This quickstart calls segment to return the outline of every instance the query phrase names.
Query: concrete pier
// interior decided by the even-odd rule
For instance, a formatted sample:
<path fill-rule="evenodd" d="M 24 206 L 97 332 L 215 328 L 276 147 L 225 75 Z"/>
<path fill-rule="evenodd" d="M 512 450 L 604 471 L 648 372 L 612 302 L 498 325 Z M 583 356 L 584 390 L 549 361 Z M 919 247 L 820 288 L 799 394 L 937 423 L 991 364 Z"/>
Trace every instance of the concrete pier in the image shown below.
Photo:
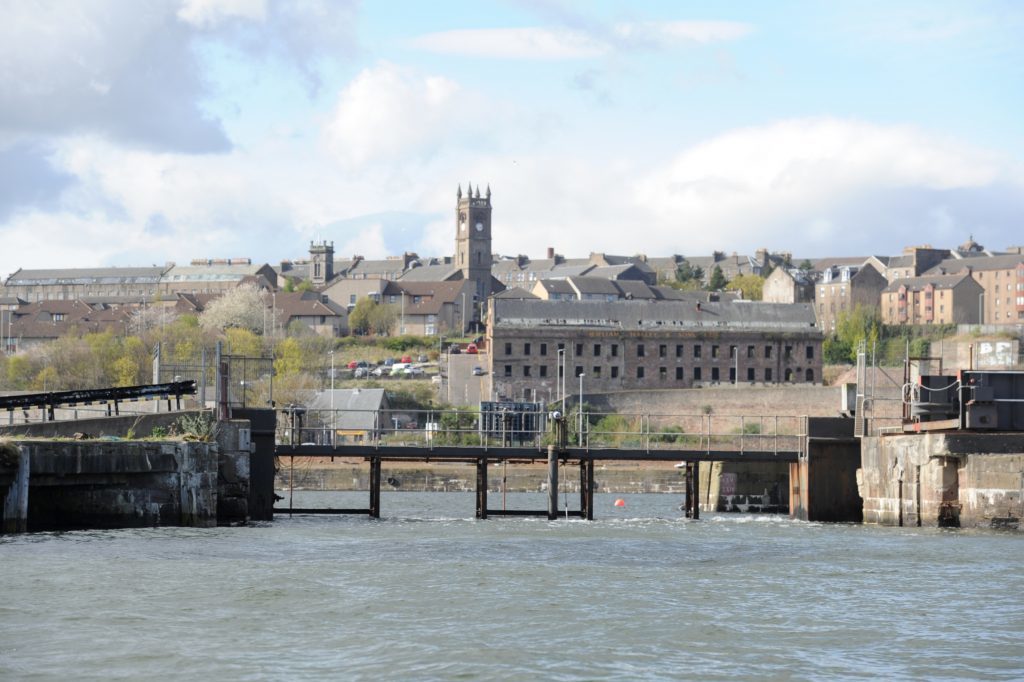
<path fill-rule="evenodd" d="M 858 486 L 864 501 L 864 521 L 883 525 L 902 526 L 923 526 L 1020 528 L 1020 520 L 1024 515 L 1024 433 L 1002 433 L 954 432 L 950 433 L 898 434 L 867 438 L 862 441 L 862 468 L 858 476 Z"/>

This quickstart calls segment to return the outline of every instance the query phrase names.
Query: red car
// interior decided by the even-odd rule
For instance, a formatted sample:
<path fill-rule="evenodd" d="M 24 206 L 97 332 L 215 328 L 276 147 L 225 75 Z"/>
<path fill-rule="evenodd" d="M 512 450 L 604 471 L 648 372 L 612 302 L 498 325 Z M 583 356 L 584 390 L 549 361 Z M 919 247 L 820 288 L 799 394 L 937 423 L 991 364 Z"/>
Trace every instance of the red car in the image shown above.
<path fill-rule="evenodd" d="M 476 343 L 469 343 L 466 348 L 465 353 L 470 354 L 478 354 L 478 349 Z"/>
<path fill-rule="evenodd" d="M 412 360 L 411 356 L 407 355 L 403 355 L 400 360 L 401 363 L 403 363 L 407 364 L 412 362 Z"/>
<path fill-rule="evenodd" d="M 358 366 L 358 362 L 355 360 L 349 362 L 346 366 L 349 369 L 354 369 Z"/>

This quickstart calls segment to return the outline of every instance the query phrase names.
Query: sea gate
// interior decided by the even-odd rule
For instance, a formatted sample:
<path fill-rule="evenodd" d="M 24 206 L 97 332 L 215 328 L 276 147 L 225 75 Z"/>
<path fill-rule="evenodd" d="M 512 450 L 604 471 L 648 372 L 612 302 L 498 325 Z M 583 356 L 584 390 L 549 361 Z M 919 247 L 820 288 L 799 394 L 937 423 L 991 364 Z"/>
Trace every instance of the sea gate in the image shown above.
<path fill-rule="evenodd" d="M 340 410 L 311 410 L 295 407 L 278 410 L 274 454 L 289 485 L 294 485 L 295 460 L 357 458 L 369 465 L 368 505 L 360 508 L 324 508 L 294 507 L 289 493 L 287 506 L 273 508 L 275 514 L 365 514 L 375 519 L 381 515 L 382 463 L 390 462 L 457 463 L 475 465 L 476 518 L 485 519 L 491 516 L 530 516 L 594 518 L 594 467 L 599 462 L 673 462 L 682 470 L 685 492 L 683 510 L 688 518 L 699 518 L 700 481 L 699 462 L 772 462 L 790 465 L 790 509 L 797 517 L 813 517 L 809 488 L 817 478 L 833 497 L 840 488 L 845 496 L 855 495 L 855 470 L 859 461 L 851 420 L 772 416 L 658 415 L 634 415 L 544 411 L 543 405 L 517 404 L 486 411 Z M 547 508 L 530 510 L 495 508 L 488 503 L 490 465 L 547 463 Z M 559 509 L 559 477 L 569 468 L 579 480 L 579 509 Z M 829 467 L 809 468 L 811 454 L 828 458 Z M 850 518 L 826 518 L 821 520 L 857 520 Z M 835 510 L 820 515 L 837 517 Z M 831 482 L 823 484 L 826 470 Z M 835 448 L 845 446 L 841 455 Z"/>

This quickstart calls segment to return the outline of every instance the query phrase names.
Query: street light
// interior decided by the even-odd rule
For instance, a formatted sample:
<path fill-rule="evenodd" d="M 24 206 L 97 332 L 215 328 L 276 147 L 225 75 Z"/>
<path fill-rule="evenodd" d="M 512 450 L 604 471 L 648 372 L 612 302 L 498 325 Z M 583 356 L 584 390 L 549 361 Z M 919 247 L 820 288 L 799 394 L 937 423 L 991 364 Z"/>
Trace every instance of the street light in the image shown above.
<path fill-rule="evenodd" d="M 330 409 L 331 409 L 331 426 L 332 430 L 330 439 L 330 443 L 333 447 L 336 433 L 335 404 L 335 383 L 335 366 L 334 362 L 335 358 L 335 350 L 333 349 L 328 352 L 330 358 L 331 366 L 330 370 L 331 382 Z"/>
<path fill-rule="evenodd" d="M 582 447 L 583 443 L 583 379 L 586 374 L 581 372 L 579 375 L 579 422 L 578 439 L 579 447 Z"/>
<path fill-rule="evenodd" d="M 466 330 L 465 307 L 466 297 L 466 293 L 462 292 L 461 296 L 462 300 L 461 311 L 462 323 L 461 334 L 464 335 Z"/>
<path fill-rule="evenodd" d="M 561 348 L 557 350 L 557 370 L 558 374 L 556 378 L 556 385 L 557 385 L 561 401 L 561 410 L 563 415 L 566 414 L 565 383 L 565 370 L 564 366 L 565 358 L 565 348 Z"/>

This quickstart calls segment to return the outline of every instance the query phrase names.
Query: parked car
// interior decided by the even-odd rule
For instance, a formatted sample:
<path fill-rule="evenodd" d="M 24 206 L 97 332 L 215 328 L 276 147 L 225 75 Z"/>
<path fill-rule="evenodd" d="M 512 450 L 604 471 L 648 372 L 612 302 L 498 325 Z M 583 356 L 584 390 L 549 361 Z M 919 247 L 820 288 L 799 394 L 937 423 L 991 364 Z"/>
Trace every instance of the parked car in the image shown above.
<path fill-rule="evenodd" d="M 369 374 L 369 370 L 365 367 L 357 367 L 354 371 L 353 378 L 366 378 Z"/>
<path fill-rule="evenodd" d="M 363 368 L 367 369 L 369 368 L 369 364 L 367 361 L 363 360 L 359 360 L 356 364 L 357 369 L 358 368 Z"/>
<path fill-rule="evenodd" d="M 390 372 L 390 368 L 385 366 L 379 366 L 369 372 L 371 375 L 377 377 L 382 377 L 388 375 Z"/>
<path fill-rule="evenodd" d="M 437 374 L 436 374 L 431 377 L 431 383 L 440 385 L 443 381 L 441 375 Z"/>
<path fill-rule="evenodd" d="M 393 366 L 395 364 L 395 360 L 392 358 L 388 358 L 383 361 L 383 365 L 389 367 Z"/>
<path fill-rule="evenodd" d="M 354 369 L 358 366 L 358 362 L 354 360 L 347 363 L 346 367 L 349 369 Z"/>
<path fill-rule="evenodd" d="M 473 376 L 481 376 L 485 374 L 485 373 L 482 367 L 478 366 L 474 366 L 472 372 Z"/>
<path fill-rule="evenodd" d="M 425 373 L 423 369 L 418 367 L 406 367 L 403 371 L 404 375 L 411 378 L 416 377 L 422 377 Z"/>
<path fill-rule="evenodd" d="M 412 357 L 408 355 L 403 355 L 401 358 L 401 363 L 403 363 L 407 364 L 413 362 Z"/>
<path fill-rule="evenodd" d="M 468 354 L 478 354 L 478 349 L 476 343 L 471 343 L 467 345 L 465 352 Z"/>
<path fill-rule="evenodd" d="M 460 354 L 461 352 L 460 348 L 457 344 L 453 344 L 449 346 L 449 354 Z"/>
<path fill-rule="evenodd" d="M 429 360 L 428 356 L 423 354 L 421 354 L 417 356 L 417 362 L 424 363 L 428 362 Z"/>

